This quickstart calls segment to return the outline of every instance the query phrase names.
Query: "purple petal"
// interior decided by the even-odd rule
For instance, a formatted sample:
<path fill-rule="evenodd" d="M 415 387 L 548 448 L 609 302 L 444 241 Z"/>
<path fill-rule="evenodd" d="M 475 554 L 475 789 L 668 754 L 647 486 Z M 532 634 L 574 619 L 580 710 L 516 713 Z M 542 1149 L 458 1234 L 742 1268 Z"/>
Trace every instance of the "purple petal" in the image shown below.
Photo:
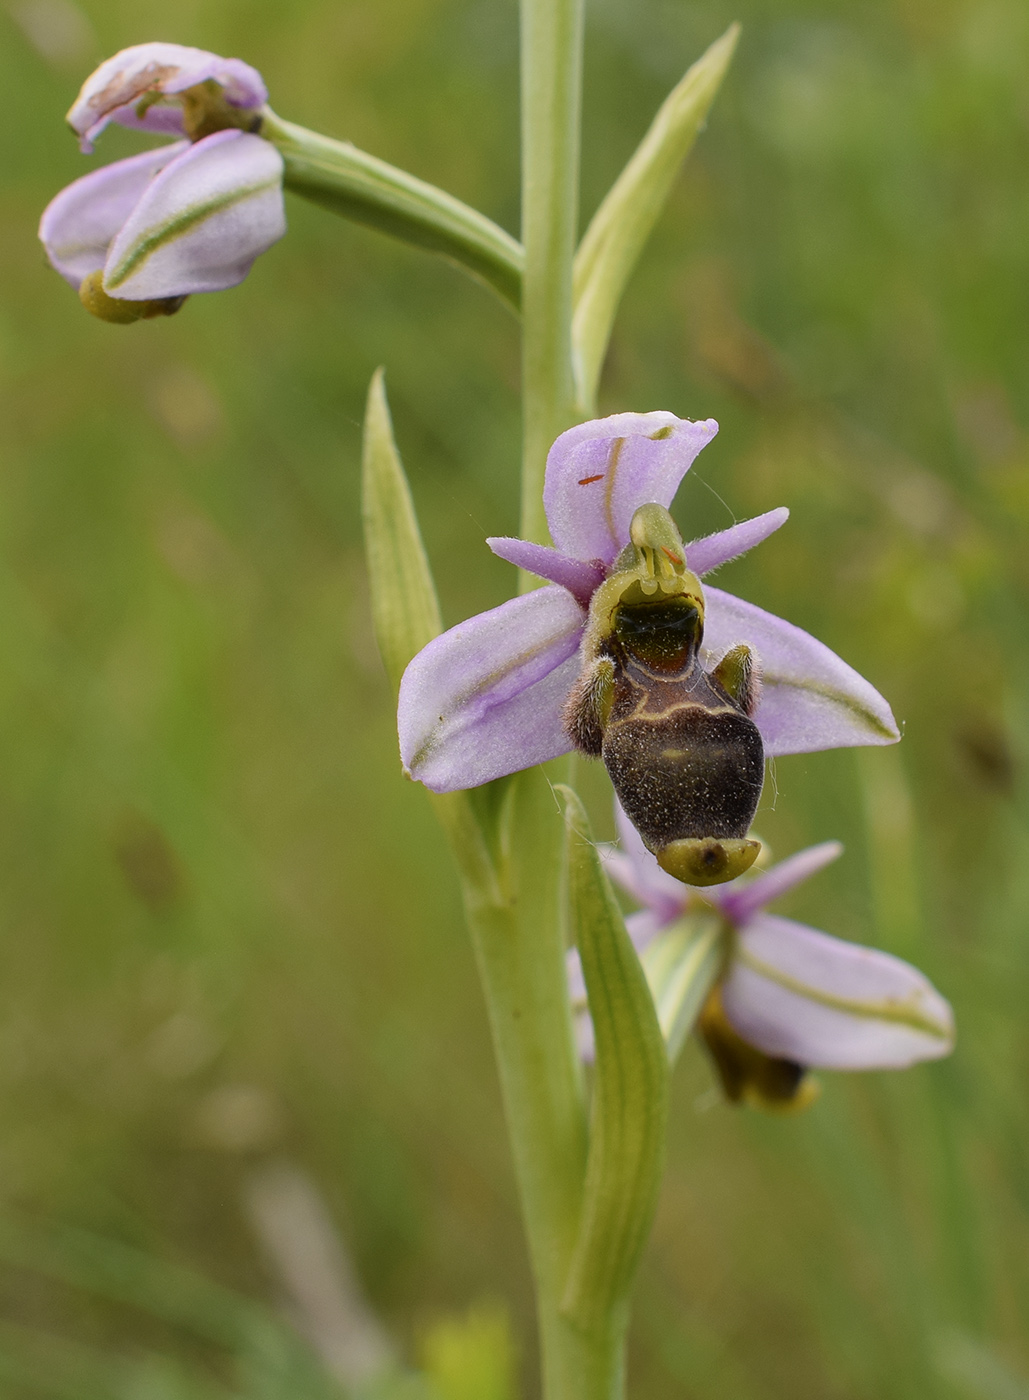
<path fill-rule="evenodd" d="M 735 881 L 720 888 L 719 904 L 726 917 L 739 928 L 766 906 L 809 878 L 841 855 L 844 848 L 840 842 L 830 841 L 806 849 L 783 861 L 748 882 Z"/>
<path fill-rule="evenodd" d="M 610 879 L 639 902 L 645 902 L 639 893 L 633 864 L 630 858 L 614 847 L 598 844 L 598 851 L 606 872 Z"/>
<path fill-rule="evenodd" d="M 226 289 L 243 281 L 256 257 L 283 236 L 286 229 L 282 187 L 283 160 L 278 151 L 262 138 L 229 128 L 187 147 L 151 181 L 111 246 L 105 268 L 104 289 L 113 296 L 130 300 L 147 300 Z"/>
<path fill-rule="evenodd" d="M 585 623 L 585 613 L 565 589 L 551 585 L 514 599 L 462 623 L 429 643 L 407 667 L 400 686 L 398 718 L 401 755 L 407 774 L 438 793 L 468 788 L 567 753 L 571 747 L 561 720 L 563 706 L 579 669 L 578 649 Z"/>
<path fill-rule="evenodd" d="M 188 143 L 180 142 L 101 167 L 77 180 L 60 192 L 45 209 L 40 222 L 39 235 L 51 264 L 76 291 L 85 276 L 104 267 L 110 244 L 137 204 L 156 173 L 188 148 Z"/>
<path fill-rule="evenodd" d="M 675 881 L 676 889 L 664 883 L 672 880 L 653 860 L 653 869 L 638 869 L 632 858 L 615 847 L 600 845 L 598 850 L 608 877 L 637 902 L 645 906 L 643 910 L 627 916 L 627 923 L 634 919 L 654 920 L 653 931 L 659 931 L 681 917 L 689 893 L 681 882 Z M 639 928 L 646 932 L 652 926 L 648 923 L 640 923 Z"/>
<path fill-rule="evenodd" d="M 664 927 L 682 916 L 688 895 L 686 887 L 660 867 L 655 857 L 646 847 L 638 832 L 616 798 L 615 803 L 615 819 L 624 855 L 619 863 L 610 867 L 610 874 L 629 894 L 657 916 Z"/>
<path fill-rule="evenodd" d="M 580 956 L 577 948 L 571 947 L 566 954 L 566 966 L 569 996 L 573 1014 L 573 1025 L 576 1045 L 580 1059 L 588 1063 L 595 1059 L 595 1045 L 592 1021 L 589 1014 L 587 994 Z"/>
<path fill-rule="evenodd" d="M 739 937 L 738 949 L 722 991 L 724 1010 L 739 1035 L 763 1052 L 807 1066 L 834 1069 L 896 1068 L 947 1054 L 953 1046 L 953 1016 L 950 1006 L 918 970 L 890 954 L 842 941 L 795 922 L 768 915 L 758 915 Z"/>
<path fill-rule="evenodd" d="M 87 79 L 66 119 L 80 137 L 84 152 L 92 149 L 92 140 L 112 120 L 149 131 L 168 132 L 168 109 L 150 105 L 141 116 L 137 110 L 140 100 L 154 94 L 168 97 L 211 79 L 222 85 L 229 104 L 244 109 L 258 108 L 267 101 L 267 90 L 259 72 L 240 60 L 226 58 L 198 49 L 170 43 L 148 43 L 124 49 L 105 62 Z M 176 130 L 182 131 L 180 114 L 175 112 Z"/>
<path fill-rule="evenodd" d="M 693 423 L 666 412 L 626 413 L 584 423 L 560 435 L 548 454 L 543 498 L 552 539 L 560 552 L 582 560 L 611 564 L 629 538 L 629 528 L 634 511 L 643 503 L 656 502 L 667 507 L 695 457 L 718 430 L 714 420 Z"/>
<path fill-rule="evenodd" d="M 789 517 L 789 509 L 781 507 L 722 531 L 686 544 L 687 566 L 700 577 L 748 551 L 763 541 L 780 528 Z"/>
<path fill-rule="evenodd" d="M 880 745 L 894 743 L 901 737 L 889 705 L 872 686 L 828 648 L 800 628 L 716 588 L 706 586 L 705 649 L 715 660 L 736 643 L 745 642 L 753 648 L 761 664 L 762 688 L 754 718 L 764 740 L 766 755 L 771 756 L 857 745 Z"/>
<path fill-rule="evenodd" d="M 127 128 L 153 134 L 180 137 L 186 134 L 183 110 L 180 104 L 170 104 L 160 101 L 146 108 L 141 116 L 137 109 L 139 104 L 130 104 L 111 112 L 109 120 Z M 79 143 L 83 153 L 90 154 L 94 148 L 94 143 L 83 140 Z"/>
<path fill-rule="evenodd" d="M 631 913 L 625 917 L 626 929 L 637 952 L 642 953 L 655 937 L 667 927 L 670 921 L 660 916 L 657 912 L 648 908 Z"/>
<path fill-rule="evenodd" d="M 569 995 L 574 1009 L 587 1003 L 587 994 L 580 956 L 577 947 L 570 947 L 566 954 L 566 967 Z"/>
<path fill-rule="evenodd" d="M 512 537 L 489 537 L 486 542 L 494 554 L 516 566 L 568 589 L 582 606 L 587 609 L 593 593 L 604 580 L 605 571 L 602 565 L 584 562 L 550 548 Z"/>
<path fill-rule="evenodd" d="M 573 1027 L 575 1042 L 579 1057 L 584 1063 L 594 1063 L 596 1051 L 593 1024 L 588 1010 L 581 1010 L 574 1018 Z"/>

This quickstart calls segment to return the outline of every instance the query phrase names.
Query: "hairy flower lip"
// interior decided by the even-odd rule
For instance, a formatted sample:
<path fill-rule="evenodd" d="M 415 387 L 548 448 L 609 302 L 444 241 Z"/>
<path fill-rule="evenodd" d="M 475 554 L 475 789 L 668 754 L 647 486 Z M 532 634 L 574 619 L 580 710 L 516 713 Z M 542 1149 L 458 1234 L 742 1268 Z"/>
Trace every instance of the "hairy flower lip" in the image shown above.
<path fill-rule="evenodd" d="M 531 612 L 531 642 L 539 647 L 567 636 L 570 601 L 579 608 L 581 636 L 592 595 L 603 583 L 628 539 L 633 514 L 649 502 L 668 508 L 684 473 L 718 429 L 713 420 L 694 422 L 659 412 L 620 414 L 578 425 L 557 438 L 548 456 L 544 496 L 554 547 L 505 537 L 488 541 L 495 554 L 559 587 L 536 590 L 543 595 Z M 411 662 L 401 682 L 398 712 L 401 757 L 406 773 L 438 793 L 471 787 L 568 752 L 571 745 L 559 715 L 577 672 L 565 651 L 554 650 L 554 673 L 526 675 L 526 695 L 491 691 L 491 680 L 506 655 L 517 656 L 526 649 L 524 600 L 514 599 L 434 640 Z M 838 746 L 893 743 L 900 735 L 888 704 L 867 681 L 816 639 L 771 614 L 705 584 L 707 654 L 713 662 L 738 642 L 750 644 L 764 667 L 765 683 L 754 717 L 769 756 Z M 686 545 L 686 568 L 704 575 L 764 540 L 785 522 L 789 511 L 782 507 Z M 526 714 L 536 715 L 535 728 L 527 734 Z M 514 707 L 505 737 L 506 706 Z"/>
<path fill-rule="evenodd" d="M 86 80 L 67 116 L 68 125 L 79 136 L 83 152 L 90 153 L 94 139 L 110 121 L 151 132 L 183 134 L 181 112 L 159 105 L 159 99 L 174 96 L 209 80 L 219 84 L 229 105 L 245 109 L 262 107 L 269 97 L 261 75 L 245 62 L 187 46 L 155 41 L 123 49 L 101 64 Z"/>

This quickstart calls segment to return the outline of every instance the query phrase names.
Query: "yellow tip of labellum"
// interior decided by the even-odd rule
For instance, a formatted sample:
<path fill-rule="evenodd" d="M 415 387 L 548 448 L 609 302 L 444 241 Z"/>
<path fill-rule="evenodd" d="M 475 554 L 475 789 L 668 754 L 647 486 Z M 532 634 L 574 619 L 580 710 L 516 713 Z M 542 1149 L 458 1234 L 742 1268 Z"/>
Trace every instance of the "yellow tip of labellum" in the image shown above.
<path fill-rule="evenodd" d="M 97 270 L 84 278 L 79 288 L 79 298 L 85 308 L 99 319 L 116 324 L 129 324 L 142 319 L 149 319 L 162 315 L 171 315 L 178 311 L 186 300 L 185 296 L 145 301 L 133 301 L 111 297 L 103 288 L 103 270 Z"/>
<path fill-rule="evenodd" d="M 710 837 L 675 840 L 654 852 L 661 868 L 683 883 L 694 886 L 708 886 L 727 882 L 738 877 L 753 865 L 761 848 L 760 842 L 749 839 L 720 839 Z"/>

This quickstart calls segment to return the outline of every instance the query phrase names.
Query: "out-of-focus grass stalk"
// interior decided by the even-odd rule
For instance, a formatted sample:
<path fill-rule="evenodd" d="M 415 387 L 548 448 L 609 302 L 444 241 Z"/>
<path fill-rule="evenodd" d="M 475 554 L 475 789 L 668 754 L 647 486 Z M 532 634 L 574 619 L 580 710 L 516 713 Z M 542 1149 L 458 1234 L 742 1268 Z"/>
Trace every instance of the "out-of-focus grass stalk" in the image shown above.
<path fill-rule="evenodd" d="M 900 1150 L 887 1161 L 866 1146 L 861 1147 L 865 1179 L 858 1191 L 870 1231 L 878 1231 L 882 1271 L 892 1296 L 892 1314 L 905 1319 L 903 1364 L 911 1391 L 937 1392 L 942 1385 L 938 1361 L 940 1320 L 959 1318 L 965 1326 L 981 1327 L 985 1280 L 977 1242 L 977 1207 L 961 1161 L 950 1085 L 954 1075 L 954 1065 L 944 1063 L 920 1068 L 903 1077 L 886 1076 L 880 1084 L 868 1086 L 879 1100 L 883 1125 Z M 901 750 L 856 754 L 867 841 L 869 887 L 876 928 L 876 940 L 897 954 L 921 962 L 932 957 L 920 882 L 916 813 Z M 911 1206 L 916 1199 L 928 1207 L 929 1237 L 918 1249 L 919 1232 Z M 852 1147 L 868 1140 L 852 1123 L 848 1138 Z"/>
<path fill-rule="evenodd" d="M 578 405 L 582 417 L 595 416 L 597 388 L 618 305 L 644 246 L 664 208 L 676 176 L 704 123 L 734 54 L 739 35 L 739 25 L 734 23 L 692 66 L 663 103 L 643 139 L 596 212 L 580 244 L 574 262 L 574 300 L 573 337 Z"/>

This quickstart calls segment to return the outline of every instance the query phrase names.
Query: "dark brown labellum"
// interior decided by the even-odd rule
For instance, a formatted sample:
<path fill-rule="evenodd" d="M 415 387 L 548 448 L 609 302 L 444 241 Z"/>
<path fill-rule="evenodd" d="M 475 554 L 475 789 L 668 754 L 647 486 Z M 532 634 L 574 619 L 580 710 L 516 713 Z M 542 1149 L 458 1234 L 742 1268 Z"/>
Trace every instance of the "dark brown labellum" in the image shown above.
<path fill-rule="evenodd" d="M 761 846 L 746 836 L 762 791 L 764 758 L 761 736 L 751 716 L 758 699 L 758 662 L 746 644 L 733 646 L 709 674 L 700 663 L 705 604 L 700 579 L 689 570 L 679 530 L 664 506 L 653 502 L 638 507 L 631 522 L 630 540 L 591 599 L 589 620 L 581 651 L 582 669 L 565 708 L 565 731 L 578 750 L 604 759 L 622 807 L 664 870 L 688 884 L 704 886 L 732 880 L 751 866 Z"/>
<path fill-rule="evenodd" d="M 760 847 L 746 837 L 762 792 L 764 759 L 761 735 L 748 713 L 755 701 L 756 676 L 749 648 L 736 647 L 712 674 L 702 668 L 699 653 L 702 631 L 701 606 L 690 597 L 684 596 L 620 604 L 614 608 L 609 635 L 598 637 L 592 661 L 584 670 L 565 715 L 568 732 L 580 749 L 603 757 L 622 807 L 664 869 L 691 885 L 715 884 L 734 878 L 751 865 Z"/>
<path fill-rule="evenodd" d="M 696 692 L 714 687 L 696 686 L 692 696 L 655 713 L 652 709 L 637 710 L 635 692 L 625 697 L 633 708 L 623 718 L 620 714 L 617 696 L 601 753 L 623 807 L 652 850 L 686 838 L 745 838 L 758 804 L 763 784 L 763 746 L 756 726 L 723 695 L 721 706 L 698 703 Z"/>

